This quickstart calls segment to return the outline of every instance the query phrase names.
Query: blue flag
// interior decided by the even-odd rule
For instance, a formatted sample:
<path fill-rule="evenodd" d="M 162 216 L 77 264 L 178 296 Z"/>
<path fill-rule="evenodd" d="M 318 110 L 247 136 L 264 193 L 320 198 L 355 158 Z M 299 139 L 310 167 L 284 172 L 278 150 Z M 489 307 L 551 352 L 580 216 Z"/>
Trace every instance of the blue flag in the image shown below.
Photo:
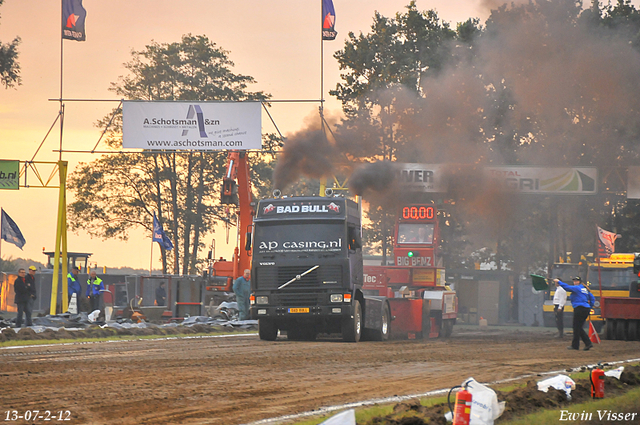
<path fill-rule="evenodd" d="M 0 238 L 6 241 L 15 245 L 21 249 L 25 245 L 26 241 L 17 225 L 8 215 L 4 210 L 0 210 L 1 214 L 0 223 Z"/>
<path fill-rule="evenodd" d="M 85 28 L 86 11 L 82 5 L 82 0 L 62 0 L 62 38 L 78 41 L 85 41 L 86 37 Z"/>
<path fill-rule="evenodd" d="M 335 30 L 335 12 L 332 0 L 323 0 L 322 5 L 322 40 L 334 40 L 338 34 Z"/>
<path fill-rule="evenodd" d="M 155 212 L 154 211 L 153 226 L 153 236 L 152 241 L 157 242 L 166 250 L 170 250 L 173 249 L 173 245 L 171 241 L 164 231 L 162 227 L 157 219 Z"/>

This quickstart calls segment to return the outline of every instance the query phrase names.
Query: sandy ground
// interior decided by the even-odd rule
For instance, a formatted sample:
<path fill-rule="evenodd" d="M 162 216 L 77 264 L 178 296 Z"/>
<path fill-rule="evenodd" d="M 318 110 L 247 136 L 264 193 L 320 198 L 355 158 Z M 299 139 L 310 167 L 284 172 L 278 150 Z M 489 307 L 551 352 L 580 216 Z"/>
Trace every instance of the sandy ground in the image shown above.
<path fill-rule="evenodd" d="M 354 344 L 329 339 L 312 342 L 291 342 L 281 337 L 275 342 L 260 341 L 257 335 L 89 343 L 6 349 L 0 349 L 0 420 L 6 420 L 7 411 L 15 410 L 22 416 L 27 411 L 50 412 L 55 421 L 74 424 L 244 424 L 263 419 L 307 411 L 326 406 L 398 395 L 416 394 L 460 384 L 465 378 L 472 377 L 481 382 L 490 382 L 540 372 L 576 367 L 601 361 L 610 362 L 640 357 L 640 342 L 604 341 L 589 352 L 566 350 L 569 340 L 555 340 L 552 329 L 532 331 L 508 328 L 457 328 L 449 340 L 366 342 Z M 46 423 L 41 419 L 37 421 L 11 420 L 6 423 Z M 69 421 L 58 421 L 60 411 L 64 417 L 70 412 Z"/>

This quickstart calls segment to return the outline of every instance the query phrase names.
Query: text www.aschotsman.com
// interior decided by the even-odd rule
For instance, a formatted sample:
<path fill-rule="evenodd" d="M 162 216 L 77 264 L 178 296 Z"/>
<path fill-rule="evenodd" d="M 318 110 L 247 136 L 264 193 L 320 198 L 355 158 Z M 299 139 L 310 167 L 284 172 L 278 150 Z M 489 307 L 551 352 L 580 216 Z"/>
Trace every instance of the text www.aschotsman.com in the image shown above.
<path fill-rule="evenodd" d="M 234 140 L 221 141 L 205 140 L 182 140 L 178 141 L 162 140 L 146 140 L 147 146 L 154 147 L 242 147 L 243 143 L 242 141 Z"/>

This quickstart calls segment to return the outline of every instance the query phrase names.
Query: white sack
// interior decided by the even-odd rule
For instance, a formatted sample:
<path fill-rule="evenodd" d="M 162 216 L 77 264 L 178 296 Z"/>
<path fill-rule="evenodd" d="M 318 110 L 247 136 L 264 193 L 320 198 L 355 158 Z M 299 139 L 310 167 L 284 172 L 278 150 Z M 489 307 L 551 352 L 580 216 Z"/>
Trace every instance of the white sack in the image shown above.
<path fill-rule="evenodd" d="M 470 425 L 493 425 L 494 421 L 504 412 L 505 402 L 498 402 L 496 393 L 490 388 L 478 382 L 474 378 L 470 378 L 462 384 L 463 388 L 467 385 L 466 389 L 472 394 L 472 405 L 470 415 Z"/>
<path fill-rule="evenodd" d="M 561 374 L 544 380 L 537 383 L 538 389 L 543 392 L 548 392 L 549 386 L 558 390 L 562 390 L 566 392 L 567 398 L 570 398 L 570 394 L 573 389 L 575 389 L 576 384 L 570 377 Z"/>

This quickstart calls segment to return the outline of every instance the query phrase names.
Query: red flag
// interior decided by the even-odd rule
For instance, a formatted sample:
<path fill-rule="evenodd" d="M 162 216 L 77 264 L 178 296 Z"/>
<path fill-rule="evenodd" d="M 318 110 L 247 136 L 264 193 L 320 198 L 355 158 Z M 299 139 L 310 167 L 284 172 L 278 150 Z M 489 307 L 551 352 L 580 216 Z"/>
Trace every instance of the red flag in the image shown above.
<path fill-rule="evenodd" d="M 610 257 L 613 252 L 615 252 L 615 241 L 620 235 L 605 230 L 597 226 L 598 253 L 598 258 L 606 258 Z"/>

